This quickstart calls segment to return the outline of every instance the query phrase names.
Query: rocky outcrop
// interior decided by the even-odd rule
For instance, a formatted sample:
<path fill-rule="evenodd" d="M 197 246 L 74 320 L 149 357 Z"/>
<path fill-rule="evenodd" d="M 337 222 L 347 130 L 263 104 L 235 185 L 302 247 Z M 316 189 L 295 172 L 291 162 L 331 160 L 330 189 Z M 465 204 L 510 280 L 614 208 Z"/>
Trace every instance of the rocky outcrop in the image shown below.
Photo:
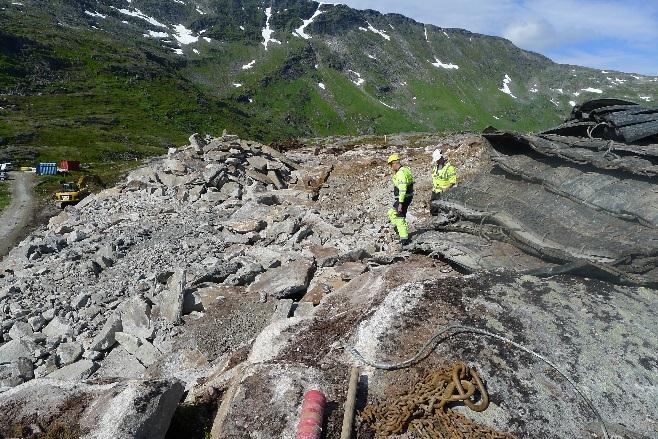
<path fill-rule="evenodd" d="M 176 381 L 123 380 L 96 382 L 74 382 L 45 378 L 34 380 L 14 388 L 0 395 L 0 436 L 7 437 L 18 431 L 28 434 L 42 434 L 48 437 L 57 433 L 72 437 L 103 439 L 126 439 L 143 438 L 155 439 L 164 438 L 172 415 L 183 394 L 183 386 Z"/>
<path fill-rule="evenodd" d="M 483 413 L 458 410 L 472 420 L 519 437 L 602 437 L 602 430 L 596 415 L 563 376 L 540 358 L 544 358 L 562 370 L 592 402 L 606 424 L 610 436 L 630 439 L 652 437 L 655 402 L 653 389 L 626 399 L 627 389 L 639 383 L 653 383 L 658 377 L 650 359 L 657 346 L 650 334 L 656 312 L 648 307 L 655 299 L 655 291 L 643 288 L 616 286 L 604 282 L 561 276 L 546 280 L 504 271 L 466 276 L 443 274 L 417 259 L 363 273 L 333 293 L 316 308 L 312 318 L 296 317 L 284 305 L 272 323 L 260 333 L 223 406 L 226 412 L 216 420 L 214 437 L 246 437 L 253 434 L 265 438 L 294 437 L 297 418 L 290 415 L 290 407 L 300 407 L 304 392 L 319 388 L 330 401 L 344 402 L 350 366 L 361 366 L 360 394 L 374 402 L 393 398 L 391 390 L 408 391 L 419 375 L 455 361 L 466 361 L 482 373 L 492 402 Z M 382 371 L 363 363 L 399 363 L 415 356 L 438 331 L 453 325 L 465 326 L 511 340 L 537 353 L 539 358 L 497 338 L 480 333 L 451 331 L 452 336 L 436 338 L 429 355 L 421 356 L 413 367 Z M 342 417 L 330 417 L 323 432 L 328 437 L 339 437 Z M 355 356 L 352 347 L 363 357 Z"/>

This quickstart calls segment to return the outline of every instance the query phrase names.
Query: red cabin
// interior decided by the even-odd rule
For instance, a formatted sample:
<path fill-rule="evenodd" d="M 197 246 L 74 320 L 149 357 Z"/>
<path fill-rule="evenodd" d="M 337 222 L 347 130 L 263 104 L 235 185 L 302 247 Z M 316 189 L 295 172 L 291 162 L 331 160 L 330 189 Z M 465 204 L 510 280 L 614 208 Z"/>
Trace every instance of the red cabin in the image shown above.
<path fill-rule="evenodd" d="M 62 160 L 59 164 L 59 168 L 68 171 L 75 171 L 80 170 L 80 161 Z"/>

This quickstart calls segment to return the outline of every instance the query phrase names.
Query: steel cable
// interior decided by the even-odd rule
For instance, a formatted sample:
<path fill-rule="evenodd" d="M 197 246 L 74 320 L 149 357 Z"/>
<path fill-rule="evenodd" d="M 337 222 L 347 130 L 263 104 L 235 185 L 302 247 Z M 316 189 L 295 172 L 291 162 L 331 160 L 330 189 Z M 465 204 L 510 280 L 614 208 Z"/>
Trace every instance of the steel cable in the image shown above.
<path fill-rule="evenodd" d="M 384 370 L 396 370 L 410 367 L 426 358 L 440 343 L 453 336 L 464 333 L 476 334 L 491 337 L 510 344 L 519 349 L 539 359 L 548 365 L 562 376 L 575 390 L 580 397 L 586 402 L 588 406 L 600 421 L 603 434 L 605 439 L 610 439 L 603 418 L 593 403 L 584 394 L 573 381 L 552 362 L 540 354 L 506 337 L 495 334 L 485 330 L 473 327 L 460 325 L 453 325 L 446 327 L 437 329 L 434 333 L 423 345 L 413 357 L 404 361 L 397 363 L 379 363 L 366 360 L 353 346 L 345 345 L 345 349 L 353 355 L 358 360 L 374 368 Z"/>

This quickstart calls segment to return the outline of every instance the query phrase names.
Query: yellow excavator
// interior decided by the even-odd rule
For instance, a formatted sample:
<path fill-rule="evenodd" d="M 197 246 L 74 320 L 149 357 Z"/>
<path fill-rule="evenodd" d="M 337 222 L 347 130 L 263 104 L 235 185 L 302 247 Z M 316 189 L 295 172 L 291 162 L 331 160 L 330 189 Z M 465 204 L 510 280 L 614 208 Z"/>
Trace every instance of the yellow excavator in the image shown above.
<path fill-rule="evenodd" d="M 61 185 L 61 191 L 55 192 L 54 197 L 55 201 L 63 208 L 67 206 L 76 204 L 91 193 L 87 188 L 87 184 L 89 180 L 99 182 L 98 176 L 92 175 L 84 175 L 79 178 L 77 182 L 66 182 Z"/>

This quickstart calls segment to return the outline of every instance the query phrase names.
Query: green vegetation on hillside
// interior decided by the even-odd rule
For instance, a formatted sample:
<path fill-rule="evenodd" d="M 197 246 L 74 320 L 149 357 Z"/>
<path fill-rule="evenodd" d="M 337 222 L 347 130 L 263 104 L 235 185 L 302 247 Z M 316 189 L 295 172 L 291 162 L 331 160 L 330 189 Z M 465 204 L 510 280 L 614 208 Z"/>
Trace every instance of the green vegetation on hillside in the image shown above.
<path fill-rule="evenodd" d="M 6 145 L 5 155 L 12 154 L 14 159 L 22 162 L 53 161 L 64 159 L 98 162 L 133 159 L 162 153 L 167 147 L 184 144 L 191 132 L 220 132 L 225 128 L 246 136 L 250 122 L 246 116 L 231 103 L 207 96 L 195 85 L 176 74 L 177 64 L 151 51 L 151 47 L 141 47 L 89 29 L 69 29 L 65 32 L 55 29 L 32 36 L 39 42 L 23 36 L 16 38 L 0 32 L 0 47 L 12 48 L 28 55 L 21 58 L 12 58 L 12 66 L 5 58 L 0 58 L 0 72 L 5 73 L 5 86 L 9 85 L 19 92 L 0 95 L 0 145 Z M 47 17 L 34 10 L 34 15 L 26 15 L 26 20 L 36 25 Z M 41 49 L 52 54 L 46 66 L 39 66 Z M 5 31 L 28 32 L 30 27 L 19 27 L 15 24 L 6 26 Z M 8 80 L 6 73 L 18 70 L 23 73 Z"/>
<path fill-rule="evenodd" d="M 217 135 L 225 130 L 264 142 L 302 136 L 384 134 L 398 132 L 478 131 L 490 124 L 505 129 L 535 131 L 552 126 L 565 117 L 573 103 L 600 96 L 583 90 L 594 86 L 620 98 L 658 98 L 653 79 L 554 64 L 545 57 L 516 48 L 508 40 L 426 25 L 398 15 L 382 15 L 372 11 L 357 11 L 343 5 L 322 5 L 322 13 L 305 30 L 314 36 L 307 40 L 292 33 L 317 10 L 317 3 L 298 0 L 275 1 L 270 26 L 275 31 L 266 51 L 261 32 L 267 20 L 261 0 L 216 0 L 201 2 L 134 0 L 127 8 L 138 9 L 166 27 L 119 12 L 114 1 L 32 1 L 23 5 L 11 4 L 0 11 L 0 159 L 29 164 L 39 161 L 78 160 L 98 166 L 116 166 L 166 151 L 168 147 L 184 144 L 192 132 Z M 199 36 L 198 41 L 178 47 L 173 26 L 182 24 Z M 501 91 L 504 76 L 514 78 L 509 86 L 515 97 Z M 437 61 L 460 66 L 451 70 L 431 64 Z M 380 33 L 367 29 L 368 23 Z"/>

